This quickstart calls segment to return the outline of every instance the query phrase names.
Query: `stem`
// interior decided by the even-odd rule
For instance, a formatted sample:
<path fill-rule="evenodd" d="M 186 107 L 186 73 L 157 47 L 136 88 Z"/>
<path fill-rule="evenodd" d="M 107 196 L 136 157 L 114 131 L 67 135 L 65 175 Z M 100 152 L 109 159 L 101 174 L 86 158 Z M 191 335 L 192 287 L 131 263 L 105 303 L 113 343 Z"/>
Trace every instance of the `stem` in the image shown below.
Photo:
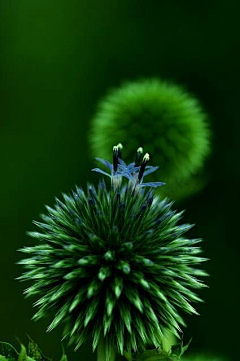
<path fill-rule="evenodd" d="M 99 343 L 97 349 L 97 361 L 115 361 L 116 357 L 116 349 L 115 347 L 111 347 L 108 345 L 106 345 L 105 341 L 102 339 Z"/>
<path fill-rule="evenodd" d="M 132 361 L 132 357 L 131 353 L 124 351 L 123 357 L 124 356 L 127 360 L 128 361 Z"/>

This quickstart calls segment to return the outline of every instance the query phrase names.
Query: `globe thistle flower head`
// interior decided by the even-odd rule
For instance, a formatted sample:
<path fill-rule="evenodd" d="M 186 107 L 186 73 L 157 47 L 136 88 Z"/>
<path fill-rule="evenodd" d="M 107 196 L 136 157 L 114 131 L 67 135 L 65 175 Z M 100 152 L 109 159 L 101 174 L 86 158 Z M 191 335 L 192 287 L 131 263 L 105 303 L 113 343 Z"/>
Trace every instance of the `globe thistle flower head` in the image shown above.
<path fill-rule="evenodd" d="M 93 155 L 98 154 L 107 159 L 110 157 L 111 144 L 115 144 L 120 138 L 126 148 L 125 159 L 130 161 L 134 150 L 141 144 L 145 144 L 150 153 L 154 155 L 155 162 L 161 165 L 162 177 L 169 187 L 159 188 L 158 194 L 170 196 L 174 194 L 177 199 L 183 198 L 204 186 L 204 175 L 201 180 L 198 174 L 202 169 L 205 161 L 210 152 L 210 132 L 207 117 L 199 101 L 182 87 L 173 83 L 154 78 L 123 83 L 120 87 L 110 90 L 98 105 L 96 113 L 92 120 L 91 130 L 89 138 Z M 182 183 L 187 184 L 186 189 L 182 189 Z"/>
<path fill-rule="evenodd" d="M 185 324 L 180 312 L 197 313 L 191 302 L 201 301 L 194 291 L 205 286 L 197 277 L 207 275 L 197 267 L 205 259 L 199 256 L 201 250 L 197 245 L 201 239 L 189 239 L 184 235 L 192 226 L 188 224 L 178 225 L 183 213 L 172 210 L 173 203 L 154 196 L 154 188 L 164 184 L 160 182 L 145 182 L 145 177 L 158 169 L 148 164 L 150 158 L 140 147 L 137 151 L 135 161 L 127 165 L 122 159 L 122 145 L 113 148 L 113 163 L 97 158 L 110 172 L 97 168 L 93 170 L 110 178 L 112 183 L 109 188 L 103 179 L 96 188 L 89 184 L 86 192 L 78 187 L 69 195 L 63 194 L 63 200 L 56 199 L 54 207 L 47 207 L 47 214 L 41 215 L 42 222 L 33 222 L 40 230 L 28 234 L 39 243 L 30 247 L 24 247 L 20 251 L 27 254 L 27 258 L 19 262 L 27 270 L 18 278 L 23 281 L 30 281 L 30 285 L 24 292 L 26 297 L 33 296 L 38 298 L 33 306 L 40 308 L 32 318 L 36 320 L 53 315 L 54 317 L 47 330 L 50 331 L 60 324 L 64 325 L 63 336 L 78 349 L 88 336 L 92 337 L 93 350 L 104 347 L 106 361 L 112 360 L 113 350 L 119 353 L 138 351 L 142 352 L 149 346 L 160 347 L 165 329 L 178 336 Z"/>

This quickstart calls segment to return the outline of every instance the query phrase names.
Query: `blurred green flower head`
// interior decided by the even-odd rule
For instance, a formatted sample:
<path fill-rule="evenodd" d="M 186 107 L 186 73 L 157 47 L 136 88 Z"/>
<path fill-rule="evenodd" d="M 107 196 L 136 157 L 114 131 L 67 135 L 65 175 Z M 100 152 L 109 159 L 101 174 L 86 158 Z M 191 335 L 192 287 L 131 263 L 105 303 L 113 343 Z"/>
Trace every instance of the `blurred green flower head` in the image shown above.
<path fill-rule="evenodd" d="M 187 92 L 180 86 L 158 79 L 144 79 L 139 81 L 123 83 L 119 88 L 111 90 L 99 104 L 93 120 L 90 135 L 90 141 L 93 154 L 98 154 L 104 158 L 109 159 L 111 146 L 120 139 L 126 147 L 125 158 L 130 161 L 132 152 L 143 143 L 149 153 L 154 154 L 154 161 L 160 165 L 163 178 L 167 185 L 165 189 L 160 189 L 161 193 L 176 198 L 184 197 L 202 186 L 203 182 L 199 178 L 194 177 L 201 169 L 210 150 L 210 133 L 206 115 L 197 99 Z M 186 188 L 183 190 L 183 183 Z"/>
<path fill-rule="evenodd" d="M 19 279 L 32 283 L 25 291 L 25 295 L 39 297 L 34 305 L 40 307 L 33 320 L 55 315 L 48 329 L 50 331 L 60 324 L 64 324 L 63 336 L 79 348 L 90 334 L 94 351 L 104 341 L 106 352 L 106 360 L 110 359 L 111 350 L 116 347 L 119 353 L 145 350 L 148 345 L 159 347 L 162 343 L 163 333 L 167 330 L 178 336 L 185 324 L 180 312 L 197 313 L 191 302 L 201 301 L 194 291 L 205 286 L 197 277 L 208 275 L 197 266 L 206 258 L 199 257 L 201 250 L 197 245 L 201 239 L 188 239 L 185 234 L 192 226 L 188 224 L 178 224 L 183 212 L 172 211 L 172 203 L 154 196 L 153 188 L 162 186 L 163 182 L 146 182 L 145 179 L 158 168 L 149 165 L 149 154 L 143 155 L 142 147 L 137 150 L 135 161 L 127 165 L 122 159 L 122 145 L 113 147 L 113 163 L 97 158 L 105 166 L 105 170 L 97 168 L 93 170 L 110 178 L 111 184 L 109 188 L 102 179 L 98 186 L 88 185 L 86 192 L 77 187 L 70 195 L 63 194 L 63 200 L 56 199 L 56 204 L 52 208 L 47 206 L 47 214 L 41 215 L 43 222 L 33 222 L 41 231 L 28 233 L 38 242 L 33 246 L 20 249 L 29 257 L 19 262 L 27 269 Z"/>

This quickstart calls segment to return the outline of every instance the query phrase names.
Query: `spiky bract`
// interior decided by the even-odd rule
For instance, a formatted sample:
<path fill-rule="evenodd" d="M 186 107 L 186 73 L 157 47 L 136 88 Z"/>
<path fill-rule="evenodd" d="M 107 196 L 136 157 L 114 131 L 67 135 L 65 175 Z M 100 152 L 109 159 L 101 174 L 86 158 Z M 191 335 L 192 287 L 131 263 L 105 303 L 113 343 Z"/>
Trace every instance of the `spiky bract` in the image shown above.
<path fill-rule="evenodd" d="M 54 313 L 54 318 L 48 329 L 50 331 L 60 324 L 65 324 L 63 335 L 79 348 L 88 335 L 92 336 L 93 350 L 103 341 L 107 356 L 116 347 L 119 352 L 143 351 L 147 345 L 160 346 L 165 328 L 176 335 L 180 332 L 180 327 L 184 322 L 178 310 L 190 313 L 197 313 L 190 302 L 201 301 L 192 289 L 202 288 L 203 284 L 195 277 L 207 274 L 194 266 L 205 260 L 197 255 L 202 251 L 197 246 L 201 239 L 189 239 L 184 235 L 192 226 L 188 224 L 177 225 L 183 212 L 172 211 L 172 202 L 154 197 L 151 187 L 162 185 L 161 183 L 143 183 L 143 177 L 157 169 L 146 165 L 150 157 L 146 154 L 140 163 L 142 148 L 138 150 L 135 164 L 126 165 L 120 158 L 120 146 L 114 150 L 114 164 L 100 160 L 111 169 L 112 184 L 109 190 L 102 180 L 96 188 L 90 184 L 85 192 L 78 187 L 69 195 L 63 194 L 63 202 L 57 199 L 54 208 L 47 207 L 47 214 L 41 215 L 43 222 L 34 222 L 41 231 L 28 233 L 40 243 L 32 247 L 24 247 L 21 251 L 27 254 L 28 258 L 20 262 L 27 270 L 19 279 L 33 282 L 25 291 L 26 296 L 36 296 L 40 297 L 34 304 L 40 308 L 33 318 L 36 320 Z M 150 191 L 145 191 L 144 187 L 150 187 Z M 123 183 L 126 177 L 129 184 Z"/>
<path fill-rule="evenodd" d="M 210 134 L 207 118 L 198 100 L 181 87 L 172 83 L 157 79 L 144 79 L 138 81 L 124 83 L 118 88 L 111 90 L 99 104 L 95 115 L 92 120 L 91 133 L 89 138 L 93 154 L 98 154 L 102 157 L 108 159 L 110 155 L 111 145 L 121 139 L 126 149 L 124 153 L 125 158 L 129 161 L 132 153 L 139 145 L 144 144 L 148 152 L 154 155 L 155 162 L 161 166 L 162 177 L 168 186 L 160 189 L 159 194 L 169 196 L 174 199 L 184 198 L 189 194 L 199 191 L 206 184 L 206 178 L 193 177 L 200 171 L 209 152 L 210 148 L 209 142 Z"/>

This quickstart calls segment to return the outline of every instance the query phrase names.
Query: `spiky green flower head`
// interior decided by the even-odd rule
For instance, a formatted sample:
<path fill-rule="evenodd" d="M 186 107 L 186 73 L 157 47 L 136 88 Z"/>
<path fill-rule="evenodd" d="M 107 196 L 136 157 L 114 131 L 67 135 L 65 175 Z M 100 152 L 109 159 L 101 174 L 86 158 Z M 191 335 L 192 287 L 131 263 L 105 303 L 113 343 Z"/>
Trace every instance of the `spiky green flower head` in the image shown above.
<path fill-rule="evenodd" d="M 199 256 L 201 249 L 196 245 L 202 240 L 186 238 L 185 234 L 192 226 L 188 224 L 177 224 L 183 213 L 172 210 L 172 202 L 155 197 L 153 189 L 164 184 L 160 182 L 145 182 L 145 178 L 159 167 L 149 166 L 149 154 L 143 155 L 142 148 L 137 149 L 136 161 L 127 165 L 121 158 L 122 145 L 113 147 L 113 163 L 97 158 L 106 167 L 106 171 L 98 168 L 93 170 L 110 178 L 111 183 L 108 187 L 102 179 L 96 188 L 89 184 L 86 191 L 78 188 L 69 195 L 63 194 L 63 200 L 56 199 L 56 204 L 52 208 L 47 206 L 47 214 L 41 215 L 43 222 L 33 222 L 41 231 L 28 233 L 38 242 L 33 246 L 20 249 L 29 257 L 19 262 L 27 269 L 19 279 L 32 283 L 25 291 L 25 295 L 39 297 L 34 305 L 40 308 L 34 316 L 34 320 L 53 315 L 53 319 L 47 330 L 52 331 L 57 325 L 64 324 L 63 336 L 79 348 L 88 336 L 92 337 L 93 351 L 98 347 L 101 360 L 113 360 L 115 353 L 143 351 L 149 346 L 160 347 L 165 329 L 178 336 L 184 323 L 179 311 L 184 311 L 191 314 L 196 312 L 191 302 L 201 301 L 194 291 L 205 286 L 196 278 L 207 274 L 197 267 L 205 259 Z"/>
<path fill-rule="evenodd" d="M 132 152 L 141 144 L 154 156 L 154 161 L 161 166 L 162 177 L 168 185 L 159 190 L 161 195 L 166 195 L 173 199 L 184 198 L 200 190 L 206 183 L 206 176 L 201 174 L 204 162 L 210 150 L 210 132 L 207 117 L 198 100 L 181 87 L 172 83 L 158 79 L 144 79 L 139 81 L 123 83 L 119 88 L 111 90 L 99 104 L 95 115 L 93 119 L 89 138 L 93 155 L 98 154 L 104 158 L 109 159 L 111 146 L 121 139 L 126 148 L 125 159 L 130 160 Z"/>

